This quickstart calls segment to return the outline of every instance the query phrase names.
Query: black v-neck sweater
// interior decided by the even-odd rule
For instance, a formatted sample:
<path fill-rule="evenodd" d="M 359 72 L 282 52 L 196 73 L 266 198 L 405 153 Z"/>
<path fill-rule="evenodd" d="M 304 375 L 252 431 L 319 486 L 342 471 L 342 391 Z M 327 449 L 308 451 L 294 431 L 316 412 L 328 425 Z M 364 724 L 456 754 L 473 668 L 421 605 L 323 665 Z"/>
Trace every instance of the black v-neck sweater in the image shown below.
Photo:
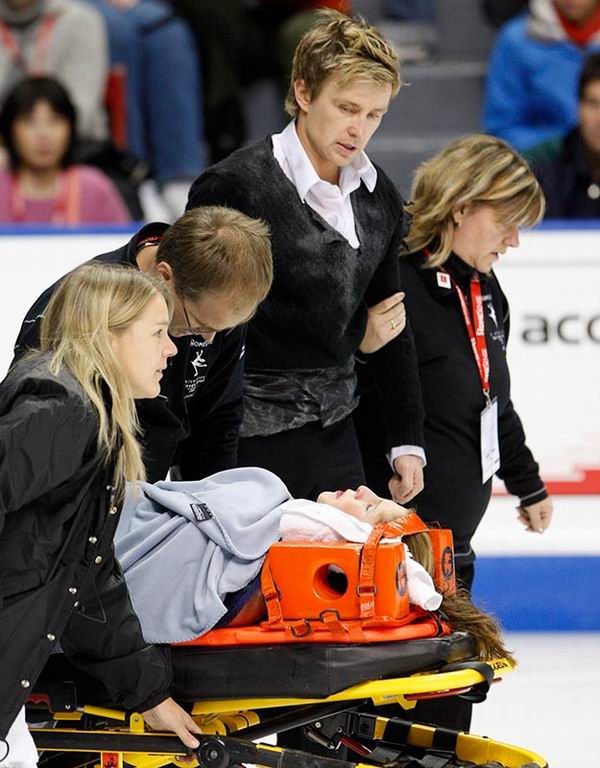
<path fill-rule="evenodd" d="M 366 327 L 368 307 L 400 290 L 398 256 L 405 219 L 401 198 L 388 177 L 377 167 L 377 184 L 371 194 L 363 184 L 350 195 L 360 247 L 355 249 L 315 211 L 301 200 L 294 185 L 285 175 L 274 156 L 271 139 L 239 150 L 201 175 L 192 186 L 188 207 L 203 205 L 226 205 L 270 224 L 274 262 L 274 282 L 270 294 L 260 307 L 248 330 L 246 361 L 246 370 L 282 372 L 292 369 L 320 369 L 342 366 L 356 353 Z M 412 334 L 409 328 L 371 357 L 378 370 L 377 382 L 382 394 L 388 428 L 388 447 L 407 444 L 423 446 L 421 396 Z"/>

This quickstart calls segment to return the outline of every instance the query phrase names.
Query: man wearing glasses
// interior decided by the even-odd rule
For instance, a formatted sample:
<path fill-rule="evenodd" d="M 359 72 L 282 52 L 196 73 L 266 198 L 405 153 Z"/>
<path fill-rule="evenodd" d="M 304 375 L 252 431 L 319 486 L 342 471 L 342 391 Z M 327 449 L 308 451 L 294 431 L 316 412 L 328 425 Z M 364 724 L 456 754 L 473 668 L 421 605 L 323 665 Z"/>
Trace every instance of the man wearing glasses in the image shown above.
<path fill-rule="evenodd" d="M 123 247 L 96 257 L 92 261 L 115 263 L 150 273 L 169 284 L 173 298 L 173 314 L 169 331 L 178 349 L 177 355 L 171 359 L 161 382 L 161 395 L 154 400 L 138 400 L 138 414 L 143 431 L 144 458 L 148 480 L 152 482 L 163 479 L 171 468 L 172 475 L 184 479 L 196 479 L 237 465 L 238 435 L 242 412 L 242 377 L 246 324 L 268 292 L 272 279 L 272 258 L 268 226 L 230 208 L 208 206 L 189 211 L 171 226 L 155 223 L 145 226 Z M 15 347 L 15 360 L 39 344 L 39 330 L 44 311 L 57 284 L 46 290 L 31 307 L 22 325 Z"/>

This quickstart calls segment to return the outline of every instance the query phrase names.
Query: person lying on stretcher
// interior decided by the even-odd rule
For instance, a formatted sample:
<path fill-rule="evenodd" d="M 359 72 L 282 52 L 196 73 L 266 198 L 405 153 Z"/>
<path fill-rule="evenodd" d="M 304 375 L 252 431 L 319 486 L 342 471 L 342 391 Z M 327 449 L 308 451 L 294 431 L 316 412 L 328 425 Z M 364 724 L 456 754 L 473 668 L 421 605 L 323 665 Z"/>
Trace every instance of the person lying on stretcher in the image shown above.
<path fill-rule="evenodd" d="M 291 498 L 283 482 L 265 469 L 242 468 L 221 472 L 198 482 L 139 483 L 139 492 L 128 496 L 115 537 L 115 546 L 146 641 L 157 643 L 188 642 L 215 628 L 256 624 L 267 615 L 260 587 L 260 571 L 269 547 L 277 541 L 366 541 L 375 523 L 397 519 L 412 512 L 390 500 L 380 498 L 368 488 L 322 493 L 316 502 Z M 512 657 L 503 645 L 497 623 L 471 603 L 465 593 L 437 595 L 432 580 L 434 562 L 431 541 L 427 533 L 415 533 L 402 538 L 410 553 L 407 563 L 409 600 L 427 610 L 442 610 L 453 629 L 472 633 L 481 659 Z"/>

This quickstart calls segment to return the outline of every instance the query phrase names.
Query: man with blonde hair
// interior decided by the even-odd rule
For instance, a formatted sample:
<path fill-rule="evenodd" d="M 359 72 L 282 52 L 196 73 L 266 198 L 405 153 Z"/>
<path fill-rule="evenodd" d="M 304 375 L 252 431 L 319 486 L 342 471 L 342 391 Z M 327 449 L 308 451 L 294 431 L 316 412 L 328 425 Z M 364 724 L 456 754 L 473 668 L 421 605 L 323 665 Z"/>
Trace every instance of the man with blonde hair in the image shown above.
<path fill-rule="evenodd" d="M 396 473 L 397 501 L 407 501 L 422 489 L 423 418 L 413 339 L 406 325 L 396 261 L 406 222 L 402 201 L 389 178 L 366 157 L 364 150 L 400 87 L 399 62 L 391 45 L 363 19 L 354 19 L 333 11 L 324 11 L 296 48 L 286 109 L 294 119 L 283 132 L 237 152 L 201 174 L 192 187 L 188 207 L 210 204 L 227 205 L 263 219 L 271 226 L 274 263 L 274 286 L 249 326 L 239 463 L 266 467 L 282 477 L 294 496 L 314 499 L 323 487 L 340 488 L 355 487 L 364 482 L 364 470 L 351 415 L 357 406 L 355 360 L 371 360 L 388 430 L 388 456 Z"/>
<path fill-rule="evenodd" d="M 138 400 L 137 409 L 141 425 L 146 473 L 150 482 L 164 479 L 170 469 L 184 480 L 198 479 L 219 471 L 235 467 L 242 408 L 242 381 L 246 323 L 268 292 L 272 279 L 272 257 L 268 227 L 262 222 L 230 209 L 214 206 L 190 211 L 170 226 L 160 223 L 147 224 L 123 247 L 96 257 L 93 262 L 118 264 L 150 273 L 164 281 L 172 294 L 174 307 L 169 329 L 178 351 L 170 360 L 161 380 L 161 396 L 152 400 Z M 26 315 L 15 346 L 16 358 L 39 345 L 39 331 L 44 312 L 56 287 L 57 282 L 39 297 Z"/>

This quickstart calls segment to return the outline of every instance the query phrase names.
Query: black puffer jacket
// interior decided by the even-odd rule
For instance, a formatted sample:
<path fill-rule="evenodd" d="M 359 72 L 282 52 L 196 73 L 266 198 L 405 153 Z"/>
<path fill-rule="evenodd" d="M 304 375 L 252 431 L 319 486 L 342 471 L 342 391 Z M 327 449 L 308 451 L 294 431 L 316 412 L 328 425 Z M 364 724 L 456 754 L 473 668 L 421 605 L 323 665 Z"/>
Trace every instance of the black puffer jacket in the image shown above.
<path fill-rule="evenodd" d="M 115 560 L 112 541 L 119 515 L 112 484 L 114 468 L 103 463 L 96 446 L 98 431 L 97 417 L 76 380 L 64 369 L 57 377 L 49 372 L 45 355 L 22 360 L 0 385 L 0 738 L 4 737 L 58 640 L 70 661 L 103 681 L 109 698 L 129 708 L 148 709 L 169 696 L 170 668 L 161 651 L 143 641 L 140 625 L 132 608 L 120 567 Z"/>

